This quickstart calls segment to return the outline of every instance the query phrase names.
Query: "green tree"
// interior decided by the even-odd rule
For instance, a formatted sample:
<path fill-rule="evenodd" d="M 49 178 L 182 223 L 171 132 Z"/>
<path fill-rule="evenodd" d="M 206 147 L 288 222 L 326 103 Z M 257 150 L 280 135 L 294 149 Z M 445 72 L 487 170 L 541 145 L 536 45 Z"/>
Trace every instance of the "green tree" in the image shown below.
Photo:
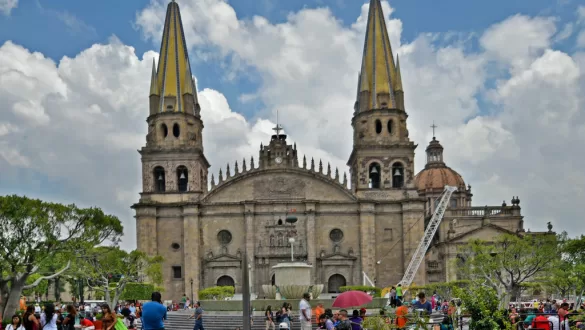
<path fill-rule="evenodd" d="M 70 260 L 73 253 L 80 253 L 107 240 L 117 241 L 122 234 L 123 227 L 118 218 L 114 216 L 104 214 L 100 208 L 79 208 L 74 205 L 66 205 L 46 202 L 36 199 L 12 195 L 10 196 L 0 196 L 0 309 L 3 315 L 11 315 L 17 310 L 20 297 L 24 289 L 30 289 L 36 287 L 43 281 L 58 277 L 70 267 L 70 261 L 66 262 L 59 270 L 51 274 L 38 277 L 33 283 L 27 285 L 27 281 L 33 274 L 43 274 L 42 270 L 53 264 L 60 264 L 65 257 Z"/>
<path fill-rule="evenodd" d="M 576 303 L 579 305 L 585 292 L 585 235 L 582 235 L 573 239 L 568 239 L 563 242 L 562 246 L 563 258 L 568 264 L 572 266 L 571 272 L 574 280 L 575 288 L 578 293 L 579 301 Z"/>
<path fill-rule="evenodd" d="M 128 283 L 149 281 L 153 284 L 162 284 L 162 259 L 160 256 L 154 257 L 149 257 L 145 253 L 135 250 L 136 251 L 127 252 L 117 247 L 97 247 L 81 258 L 75 268 L 77 276 L 84 279 L 86 285 L 98 295 L 103 296 L 105 301 L 113 307 L 124 291 Z"/>
<path fill-rule="evenodd" d="M 41 278 L 43 277 L 41 274 L 37 273 L 32 275 L 27 279 L 26 284 L 26 285 L 30 285 L 40 279 L 40 282 L 36 285 L 38 286 L 32 287 L 33 288 L 23 290 L 23 294 L 27 296 L 32 295 L 42 297 L 40 296 L 45 295 L 48 290 L 49 283 L 48 280 Z"/>
<path fill-rule="evenodd" d="M 557 236 L 548 234 L 540 235 L 524 235 L 503 235 L 499 237 L 492 243 L 479 240 L 471 241 L 461 249 L 458 267 L 467 278 L 478 284 L 492 287 L 501 298 L 501 306 L 506 306 L 510 300 L 519 298 L 524 283 L 530 282 L 537 277 L 554 269 L 558 261 Z"/>
<path fill-rule="evenodd" d="M 455 288 L 454 292 L 461 300 L 466 313 L 471 316 L 471 321 L 468 329 L 481 330 L 506 329 L 513 329 L 505 315 L 503 309 L 500 305 L 500 298 L 498 293 L 494 288 L 481 285 L 477 286 L 471 286 L 465 289 Z"/>

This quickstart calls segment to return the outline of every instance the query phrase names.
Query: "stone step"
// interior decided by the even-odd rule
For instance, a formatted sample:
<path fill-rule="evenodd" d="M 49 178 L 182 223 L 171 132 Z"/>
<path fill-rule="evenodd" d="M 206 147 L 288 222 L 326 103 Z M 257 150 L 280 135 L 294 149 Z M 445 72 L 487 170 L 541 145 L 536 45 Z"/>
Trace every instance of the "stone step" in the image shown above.
<path fill-rule="evenodd" d="M 205 315 L 204 318 L 203 325 L 206 330 L 222 330 L 235 329 L 243 326 L 242 316 L 238 315 Z M 189 330 L 194 328 L 194 320 L 189 318 L 190 314 L 182 312 L 180 313 L 169 313 L 168 318 L 165 322 L 165 330 Z M 265 321 L 263 316 L 254 316 L 253 321 L 252 330 L 265 330 Z M 292 322 L 292 329 L 296 330 L 300 330 L 300 326 L 299 322 Z M 278 329 L 278 324 L 275 324 L 275 328 Z"/>

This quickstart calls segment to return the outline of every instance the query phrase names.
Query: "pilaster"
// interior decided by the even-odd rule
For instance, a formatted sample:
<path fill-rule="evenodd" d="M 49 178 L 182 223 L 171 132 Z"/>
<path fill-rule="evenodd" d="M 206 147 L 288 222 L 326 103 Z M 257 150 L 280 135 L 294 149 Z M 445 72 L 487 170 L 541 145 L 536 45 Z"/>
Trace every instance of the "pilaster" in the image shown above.
<path fill-rule="evenodd" d="M 136 224 L 137 246 L 138 250 L 145 253 L 150 256 L 155 256 L 158 254 L 157 245 L 157 234 L 156 225 L 157 221 L 156 216 L 156 207 L 136 206 Z"/>
<path fill-rule="evenodd" d="M 185 291 L 189 292 L 188 296 L 193 295 L 194 300 L 197 301 L 198 293 L 201 284 L 201 280 L 202 273 L 200 259 L 201 251 L 200 222 L 199 207 L 197 204 L 192 206 L 185 206 L 183 209 L 184 240 L 183 244 L 184 262 L 184 279 Z M 191 292 L 191 280 L 193 281 L 192 288 L 193 292 Z"/>
<path fill-rule="evenodd" d="M 376 262 L 375 257 L 375 251 L 374 247 L 375 243 L 375 203 L 360 203 L 359 208 L 359 215 L 360 245 L 360 252 L 361 270 L 370 278 L 376 277 L 375 270 L 375 266 Z M 360 274 L 360 279 L 363 279 L 363 274 Z"/>
<path fill-rule="evenodd" d="M 254 217 L 254 209 L 255 205 L 252 203 L 248 203 L 244 205 L 245 231 L 245 235 L 246 239 L 245 248 L 247 258 L 252 258 L 252 262 L 248 261 L 248 266 L 250 269 L 251 274 L 255 274 L 255 269 L 256 263 L 254 259 L 255 253 L 255 240 Z M 261 292 L 255 289 L 253 279 L 250 279 L 250 292 L 252 293 L 256 291 Z"/>
<path fill-rule="evenodd" d="M 402 204 L 402 213 L 403 211 L 402 226 L 403 238 L 402 242 L 403 268 L 402 273 L 404 274 L 416 250 L 424 235 L 425 230 L 424 223 L 424 201 L 411 201 Z M 426 283 L 426 264 L 423 260 L 416 273 L 413 283 L 420 285 Z"/>
<path fill-rule="evenodd" d="M 316 228 L 315 223 L 315 215 L 316 203 L 305 203 L 306 217 L 306 228 L 308 263 L 313 266 L 311 269 L 311 283 L 317 283 L 317 268 L 316 257 L 317 253 L 316 248 L 317 244 L 315 232 Z"/>

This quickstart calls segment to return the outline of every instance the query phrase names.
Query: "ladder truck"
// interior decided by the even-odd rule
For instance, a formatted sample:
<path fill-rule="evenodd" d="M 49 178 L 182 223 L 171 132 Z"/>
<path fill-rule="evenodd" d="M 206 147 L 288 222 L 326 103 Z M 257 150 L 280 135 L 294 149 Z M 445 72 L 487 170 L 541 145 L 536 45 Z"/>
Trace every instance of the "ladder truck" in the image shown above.
<path fill-rule="evenodd" d="M 429 223 L 424 233 L 423 237 L 414 253 L 401 281 L 399 283 L 405 289 L 404 294 L 408 289 L 408 288 L 412 283 L 417 272 L 435 235 L 442 220 L 449 203 L 451 196 L 458 188 L 451 186 L 445 186 L 445 188 L 441 198 L 438 203 Z"/>

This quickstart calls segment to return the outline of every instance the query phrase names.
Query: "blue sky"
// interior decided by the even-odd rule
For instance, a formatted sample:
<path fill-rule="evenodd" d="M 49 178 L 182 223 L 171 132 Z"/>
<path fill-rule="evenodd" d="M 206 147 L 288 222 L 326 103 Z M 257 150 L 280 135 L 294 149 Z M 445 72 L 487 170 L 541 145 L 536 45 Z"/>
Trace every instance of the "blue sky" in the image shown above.
<path fill-rule="evenodd" d="M 64 56 L 72 57 L 95 43 L 106 43 L 113 34 L 125 44 L 134 46 L 138 55 L 150 50 L 158 51 L 158 44 L 144 38 L 134 23 L 137 12 L 147 6 L 150 2 L 145 0 L 59 1 L 23 0 L 9 17 L 0 15 L 0 44 L 9 39 L 33 51 L 38 51 L 58 62 Z M 572 0 L 547 1 L 543 0 L 507 0 L 485 1 L 451 0 L 444 1 L 426 0 L 396 0 L 389 2 L 395 10 L 391 17 L 401 19 L 403 23 L 402 43 L 410 42 L 422 33 L 446 33 L 454 31 L 465 34 L 478 34 L 491 25 L 509 16 L 520 13 L 530 16 L 555 16 L 561 21 L 575 20 L 575 11 L 578 1 Z M 264 16 L 273 23 L 285 22 L 290 13 L 305 8 L 328 7 L 338 19 L 342 20 L 344 25 L 350 25 L 355 21 L 365 0 L 290 0 L 285 1 L 271 0 L 231 0 L 230 4 L 236 11 L 240 19 L 248 19 L 256 15 Z M 223 73 L 225 68 L 218 62 L 200 62 L 192 51 L 191 58 L 199 80 L 199 88 L 207 87 L 219 90 L 228 98 L 230 104 L 237 105 L 239 95 L 253 92 L 257 89 L 259 80 L 251 70 L 246 77 L 228 81 Z M 252 102 L 243 106 L 236 106 L 235 110 L 250 118 L 262 107 L 262 103 Z M 467 44 L 471 51 L 477 50 L 477 41 L 473 40 Z M 563 51 L 571 51 L 571 47 L 563 44 L 557 46 Z"/>
<path fill-rule="evenodd" d="M 548 220 L 562 229 L 572 229 L 582 213 L 577 207 L 585 197 L 584 153 L 575 151 L 575 141 L 585 141 L 585 4 L 576 0 L 497 0 L 493 1 L 449 0 L 396 0 L 388 2 L 394 10 L 388 22 L 391 38 L 400 36 L 400 56 L 411 140 L 417 143 L 415 172 L 425 166 L 424 148 L 431 137 L 430 124 L 436 121 L 447 164 L 456 170 L 474 187 L 474 205 L 497 205 L 513 196 L 520 196 L 528 227 L 543 229 Z M 16 193 L 86 206 L 96 205 L 122 218 L 128 231 L 127 246 L 133 246 L 133 213 L 128 206 L 136 202 L 141 187 L 139 150 L 144 144 L 152 51 L 158 52 L 163 0 L 123 0 L 79 1 L 20 0 L 8 16 L 0 12 L 0 83 L 0 120 L 0 194 Z M 269 140 L 277 108 L 290 139 L 298 144 L 301 153 L 345 171 L 352 143 L 351 116 L 360 61 L 363 26 L 352 27 L 367 0 L 229 0 L 227 6 L 220 0 L 179 0 L 183 13 L 192 13 L 190 22 L 184 21 L 191 40 L 200 34 L 204 44 L 197 43 L 189 52 L 203 110 L 205 150 L 216 179 L 219 168 L 257 155 L 259 145 Z M 232 8 L 240 21 L 237 29 L 221 31 L 229 22 Z M 266 18 L 265 26 L 246 25 L 256 14 Z M 222 11 L 220 15 L 195 12 L 198 5 Z M 241 101 L 242 95 L 254 95 L 253 101 Z M 330 46 L 331 37 L 344 41 Z M 241 60 L 241 66 L 231 62 L 234 58 Z M 318 9 L 328 7 L 332 14 Z M 578 231 L 585 231 L 582 220 Z"/>

